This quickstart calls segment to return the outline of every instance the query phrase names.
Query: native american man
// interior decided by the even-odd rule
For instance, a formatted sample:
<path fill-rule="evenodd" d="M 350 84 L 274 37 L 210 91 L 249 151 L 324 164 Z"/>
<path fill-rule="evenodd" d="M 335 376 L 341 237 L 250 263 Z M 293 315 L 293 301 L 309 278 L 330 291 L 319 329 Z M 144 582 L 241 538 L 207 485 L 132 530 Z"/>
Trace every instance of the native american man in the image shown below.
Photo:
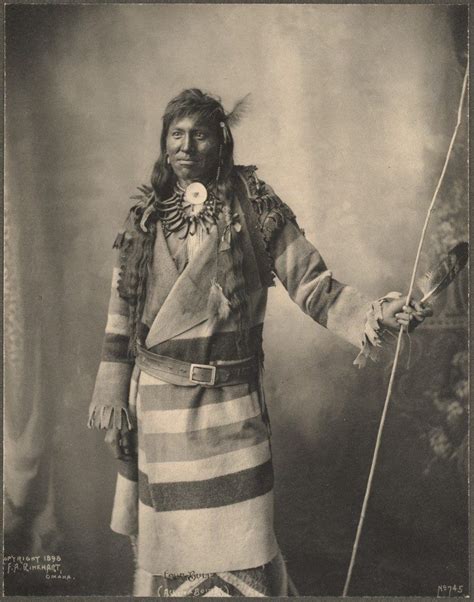
<path fill-rule="evenodd" d="M 268 288 L 276 276 L 301 309 L 319 323 L 360 348 L 355 363 L 361 365 L 378 354 L 386 329 L 412 328 L 431 312 L 418 304 L 407 308 L 402 297 L 388 296 L 373 302 L 333 278 L 319 253 L 305 237 L 291 210 L 256 173 L 256 167 L 234 166 L 232 128 L 240 113 L 239 107 L 227 115 L 219 100 L 194 88 L 181 93 L 168 104 L 162 121 L 161 154 L 154 167 L 150 187 L 144 185 L 115 244 L 118 251 L 102 356 L 91 406 L 89 425 L 107 430 L 106 439 L 120 461 L 111 526 L 114 531 L 131 536 L 136 554 L 135 595 L 149 596 L 172 595 L 287 595 L 288 580 L 273 528 L 273 477 L 269 424 L 262 386 L 262 333 Z"/>

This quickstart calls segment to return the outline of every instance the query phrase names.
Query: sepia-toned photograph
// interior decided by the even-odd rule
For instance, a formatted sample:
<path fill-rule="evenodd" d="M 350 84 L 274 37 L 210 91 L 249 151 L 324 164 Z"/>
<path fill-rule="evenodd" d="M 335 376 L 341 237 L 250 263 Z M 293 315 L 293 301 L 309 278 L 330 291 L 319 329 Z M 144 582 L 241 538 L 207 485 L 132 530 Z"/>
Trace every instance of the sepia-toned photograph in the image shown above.
<path fill-rule="evenodd" d="M 307 4 L 77 3 L 65 4 L 5 4 L 4 193 L 4 596 L 247 597 L 469 597 L 468 111 L 469 99 L 468 4 Z"/>

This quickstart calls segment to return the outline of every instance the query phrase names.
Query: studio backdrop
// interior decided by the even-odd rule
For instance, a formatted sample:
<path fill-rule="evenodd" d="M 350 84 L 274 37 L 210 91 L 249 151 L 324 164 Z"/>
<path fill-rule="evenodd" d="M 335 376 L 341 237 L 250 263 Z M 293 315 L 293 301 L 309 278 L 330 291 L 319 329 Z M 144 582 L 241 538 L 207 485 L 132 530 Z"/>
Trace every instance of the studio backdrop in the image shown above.
<path fill-rule="evenodd" d="M 237 164 L 257 164 L 259 174 L 290 207 L 338 280 L 349 283 L 375 299 L 392 290 L 406 292 L 422 225 L 453 131 L 466 60 L 467 7 L 432 5 L 310 5 L 71 4 L 6 6 L 5 305 L 6 384 L 5 395 L 5 585 L 7 594 L 130 595 L 133 557 L 128 541 L 108 529 L 117 467 L 99 432 L 86 429 L 87 413 L 99 360 L 110 286 L 113 241 L 132 203 L 129 199 L 139 184 L 147 184 L 158 153 L 162 114 L 167 101 L 185 88 L 196 87 L 220 96 L 227 110 L 249 92 L 252 106 L 234 132 Z M 271 292 L 264 332 L 267 399 L 272 422 L 276 485 L 276 533 L 291 575 L 301 595 L 341 595 L 386 389 L 389 362 L 358 370 L 352 363 L 358 351 L 302 314 L 279 283 Z M 456 585 L 468 594 L 467 487 L 467 273 L 463 273 L 435 307 L 435 316 L 406 340 L 350 592 L 354 595 L 437 595 L 439 587 Z M 457 242 L 467 239 L 467 117 L 465 112 L 424 250 L 422 268 L 437 260 Z"/>

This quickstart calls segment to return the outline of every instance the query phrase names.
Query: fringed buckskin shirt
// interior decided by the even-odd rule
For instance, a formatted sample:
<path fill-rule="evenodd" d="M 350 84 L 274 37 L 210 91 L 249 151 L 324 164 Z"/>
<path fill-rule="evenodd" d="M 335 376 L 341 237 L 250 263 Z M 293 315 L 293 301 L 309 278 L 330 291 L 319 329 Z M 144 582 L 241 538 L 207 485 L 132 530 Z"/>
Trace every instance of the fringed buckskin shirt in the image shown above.
<path fill-rule="evenodd" d="M 268 425 L 265 416 L 261 375 L 244 383 L 212 388 L 199 385 L 181 386 L 143 372 L 128 357 L 129 330 L 128 305 L 118 294 L 119 265 L 115 266 L 102 356 L 90 410 L 89 425 L 101 428 L 120 427 L 126 423 L 138 433 L 138 463 L 120 461 L 111 525 L 114 532 L 138 536 L 138 566 L 152 574 L 192 572 L 208 573 L 253 568 L 269 562 L 279 553 L 273 529 L 273 469 Z M 356 290 L 335 280 L 318 252 L 299 228 L 293 213 L 255 173 L 254 167 L 235 167 L 235 175 L 241 184 L 232 204 L 241 225 L 239 232 L 248 304 L 248 349 L 240 349 L 235 315 L 215 325 L 207 318 L 209 290 L 216 276 L 218 247 L 225 227 L 222 214 L 189 258 L 182 246 L 169 244 L 161 227 L 157 227 L 152 264 L 149 268 L 146 302 L 142 318 L 144 347 L 153 353 L 196 364 L 225 364 L 244 358 L 243 352 L 262 359 L 262 334 L 268 290 L 274 274 L 281 281 L 293 301 L 314 320 L 361 349 L 355 363 L 364 365 L 366 357 L 375 357 L 379 345 L 377 304 L 369 301 Z"/>

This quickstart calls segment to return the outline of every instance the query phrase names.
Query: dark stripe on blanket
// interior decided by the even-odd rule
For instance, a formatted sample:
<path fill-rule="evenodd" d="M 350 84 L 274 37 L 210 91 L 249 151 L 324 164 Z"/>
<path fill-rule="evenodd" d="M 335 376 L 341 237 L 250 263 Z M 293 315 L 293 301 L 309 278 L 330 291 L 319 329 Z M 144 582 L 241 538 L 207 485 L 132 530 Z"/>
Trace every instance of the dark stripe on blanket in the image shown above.
<path fill-rule="evenodd" d="M 152 506 L 158 512 L 220 507 L 240 502 L 263 495 L 271 490 L 273 486 L 273 472 L 271 460 L 259 466 L 227 475 L 201 481 L 149 484 L 146 474 L 139 474 L 139 498 L 145 505 Z"/>
<path fill-rule="evenodd" d="M 118 460 L 118 473 L 128 480 L 130 481 L 137 482 L 138 480 L 138 466 L 137 461 L 135 458 L 134 460 L 126 461 L 122 460 Z"/>
<path fill-rule="evenodd" d="M 145 505 L 153 508 L 152 498 L 151 498 L 149 486 L 147 477 L 143 472 L 139 470 L 138 473 L 138 494 L 139 500 Z"/>
<path fill-rule="evenodd" d="M 163 355 L 190 362 L 203 364 L 217 360 L 227 361 L 232 360 L 241 359 L 245 356 L 238 349 L 236 341 L 238 335 L 234 332 L 220 332 L 208 337 L 203 337 L 169 340 L 155 346 L 150 349 L 152 352 Z M 250 329 L 250 354 L 256 354 L 261 350 L 263 325 L 262 323 Z"/>
<path fill-rule="evenodd" d="M 275 261 L 287 248 L 293 241 L 301 237 L 301 239 L 306 240 L 304 236 L 297 226 L 291 222 L 287 222 L 283 228 L 279 230 L 277 235 L 273 237 L 269 244 L 269 252 Z"/>
<path fill-rule="evenodd" d="M 147 462 L 170 462 L 189 461 L 207 458 L 249 447 L 265 441 L 268 437 L 267 429 L 260 414 L 253 418 L 232 424 L 200 430 L 182 433 L 175 433 L 139 434 L 139 438 L 143 440 L 143 446 L 145 450 Z"/>
<path fill-rule="evenodd" d="M 103 343 L 101 360 L 104 361 L 117 362 L 121 362 L 123 361 L 129 363 L 128 353 L 129 337 L 124 335 L 106 333 L 104 339 Z"/>
<path fill-rule="evenodd" d="M 321 325 L 327 326 L 328 312 L 346 285 L 343 284 L 332 278 L 325 278 L 308 301 L 308 314 Z"/>
<path fill-rule="evenodd" d="M 210 404 L 214 404 L 238 399 L 251 394 L 257 390 L 258 386 L 255 378 L 253 382 L 217 388 L 207 388 L 198 386 L 193 388 L 174 385 L 170 384 L 162 385 L 139 385 L 140 407 L 143 412 L 154 410 L 166 410 L 189 409 L 198 408 L 204 405 Z"/>
<path fill-rule="evenodd" d="M 325 271 L 327 267 L 320 254 L 310 244 L 303 236 L 286 249 L 286 253 L 281 255 L 275 263 L 277 274 L 279 278 L 287 289 L 292 299 L 299 287 L 306 285 Z"/>

